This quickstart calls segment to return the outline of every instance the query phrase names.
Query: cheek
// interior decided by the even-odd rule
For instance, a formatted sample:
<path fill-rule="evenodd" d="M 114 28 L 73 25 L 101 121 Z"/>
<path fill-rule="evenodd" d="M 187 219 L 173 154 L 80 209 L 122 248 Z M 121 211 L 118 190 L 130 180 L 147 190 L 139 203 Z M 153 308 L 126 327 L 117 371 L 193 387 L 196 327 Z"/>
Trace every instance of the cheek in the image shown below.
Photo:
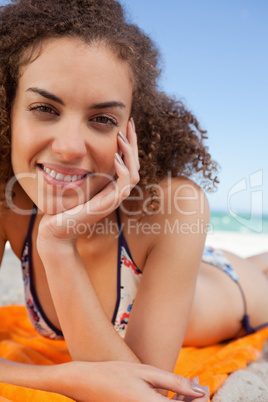
<path fill-rule="evenodd" d="M 11 144 L 11 161 L 13 170 L 16 175 L 17 170 L 18 171 L 22 171 L 27 170 L 30 168 L 28 166 L 31 153 L 32 153 L 33 147 L 33 142 L 28 140 L 27 136 L 24 136 L 22 131 L 21 133 L 20 131 L 19 135 L 14 134 L 12 137 Z"/>
<path fill-rule="evenodd" d="M 120 151 L 117 140 L 117 134 L 116 134 L 111 138 L 103 138 L 99 141 L 95 141 L 94 151 L 92 147 L 89 147 L 89 152 L 95 161 L 99 164 L 99 168 L 103 167 L 107 170 L 109 166 L 114 165 L 114 161 L 115 153 Z"/>
<path fill-rule="evenodd" d="M 11 138 L 11 162 L 13 170 L 15 174 L 22 168 L 26 159 L 25 152 L 25 146 L 26 144 L 24 142 L 24 148 L 20 142 L 18 137 L 14 131 L 13 132 Z"/>
<path fill-rule="evenodd" d="M 20 166 L 26 164 L 27 159 L 27 155 L 32 146 L 33 141 L 29 134 L 29 130 L 27 128 L 24 121 L 20 118 L 19 114 L 12 114 L 12 118 L 15 123 L 11 124 L 11 157 L 13 169 L 15 169 Z"/>

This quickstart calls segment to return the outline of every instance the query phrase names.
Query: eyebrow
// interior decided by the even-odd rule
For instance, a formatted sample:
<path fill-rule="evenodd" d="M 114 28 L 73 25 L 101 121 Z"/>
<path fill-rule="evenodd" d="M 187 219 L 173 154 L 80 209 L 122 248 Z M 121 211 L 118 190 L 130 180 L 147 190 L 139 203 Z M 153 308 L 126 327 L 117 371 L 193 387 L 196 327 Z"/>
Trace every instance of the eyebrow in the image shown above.
<path fill-rule="evenodd" d="M 45 90 L 34 87 L 31 87 L 26 90 L 28 91 L 39 94 L 40 95 L 43 97 L 56 102 L 64 106 L 64 102 L 58 97 L 55 95 L 50 93 Z"/>
<path fill-rule="evenodd" d="M 118 107 L 124 109 L 126 107 L 124 103 L 117 101 L 110 101 L 106 102 L 92 105 L 90 108 L 91 109 L 98 109 L 109 108 Z"/>
<path fill-rule="evenodd" d="M 43 97 L 56 102 L 64 106 L 66 106 L 65 105 L 62 99 L 61 99 L 55 95 L 45 90 L 34 87 L 31 87 L 27 89 L 27 91 L 39 94 Z M 122 109 L 126 108 L 125 104 L 119 101 L 108 101 L 106 102 L 94 104 L 89 108 L 92 109 L 100 109 L 113 108 L 118 107 Z"/>

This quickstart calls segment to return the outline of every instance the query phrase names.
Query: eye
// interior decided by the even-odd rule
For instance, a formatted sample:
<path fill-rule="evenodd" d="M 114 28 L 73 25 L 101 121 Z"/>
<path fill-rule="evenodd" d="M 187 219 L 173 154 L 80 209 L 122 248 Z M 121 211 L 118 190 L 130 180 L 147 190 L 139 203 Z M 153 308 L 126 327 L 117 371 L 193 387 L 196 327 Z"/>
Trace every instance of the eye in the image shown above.
<path fill-rule="evenodd" d="M 39 105 L 35 105 L 28 108 L 27 110 L 30 111 L 34 112 L 36 114 L 42 115 L 45 117 L 47 114 L 47 117 L 54 115 L 58 116 L 58 112 L 56 110 L 49 106 L 44 104 L 37 104 Z"/>
<path fill-rule="evenodd" d="M 96 124 L 105 127 L 113 127 L 113 126 L 117 127 L 118 125 L 117 121 L 114 118 L 103 115 L 95 117 L 90 120 L 91 121 Z"/>

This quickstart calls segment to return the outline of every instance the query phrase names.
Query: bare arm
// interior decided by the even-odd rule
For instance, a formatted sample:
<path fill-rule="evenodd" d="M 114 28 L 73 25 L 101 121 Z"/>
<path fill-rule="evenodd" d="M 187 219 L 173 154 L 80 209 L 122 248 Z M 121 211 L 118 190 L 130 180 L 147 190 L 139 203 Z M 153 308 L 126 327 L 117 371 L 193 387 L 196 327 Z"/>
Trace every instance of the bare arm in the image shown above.
<path fill-rule="evenodd" d="M 182 377 L 159 370 L 152 367 L 143 365 L 119 362 L 96 363 L 82 362 L 73 362 L 52 366 L 43 366 L 14 363 L 0 358 L 0 382 L 46 391 L 58 393 L 82 402 L 95 401 L 114 401 L 118 402 L 133 401 L 147 402 L 149 400 L 153 402 L 168 401 L 169 399 L 161 395 L 157 392 L 157 388 L 168 390 L 191 397 L 193 401 L 206 402 L 208 397 L 208 390 L 201 386 L 192 383 Z"/>
<path fill-rule="evenodd" d="M 0 266 L 1 264 L 4 253 L 6 241 L 6 236 L 4 228 L 4 216 L 2 212 L 2 208 L 0 208 Z"/>
<path fill-rule="evenodd" d="M 171 193 L 173 198 L 176 194 L 176 188 L 181 187 L 181 191 L 177 193 L 180 198 L 168 214 L 159 214 L 158 222 L 162 229 L 161 234 L 156 236 L 147 259 L 138 291 L 129 320 L 125 341 L 141 361 L 172 372 L 182 344 L 189 317 L 195 289 L 196 281 L 205 242 L 206 234 L 202 227 L 209 222 L 209 209 L 207 200 L 202 190 L 188 180 L 180 179 L 172 185 Z"/>
<path fill-rule="evenodd" d="M 206 234 L 202 227 L 198 228 L 200 221 L 205 225 L 209 219 L 209 211 L 207 201 L 202 191 L 190 182 L 184 179 L 176 181 L 172 190 L 174 196 L 178 183 L 182 188 L 179 205 L 168 213 L 159 216 L 158 221 L 163 230 L 160 235 L 156 236 L 147 259 L 142 279 L 129 321 L 125 342 L 117 335 L 112 325 L 103 311 L 80 257 L 75 248 L 61 241 L 49 247 L 49 252 L 43 253 L 43 261 L 46 266 L 47 277 L 61 324 L 71 355 L 75 360 L 96 361 L 110 360 L 137 361 L 153 365 L 166 370 L 172 371 L 182 343 L 190 311 L 195 288 L 196 279 L 204 245 Z M 62 295 L 68 295 L 67 301 Z M 196 197 L 192 197 L 195 190 Z"/>
<path fill-rule="evenodd" d="M 119 360 L 133 362 L 139 362 L 139 360 L 128 346 L 117 334 L 113 326 L 104 312 L 86 270 L 83 262 L 76 248 L 76 235 L 68 233 L 67 225 L 69 217 L 67 212 L 58 216 L 44 216 L 40 222 L 37 243 L 38 251 L 44 265 L 52 297 L 63 332 L 71 355 L 74 360 L 93 361 L 106 361 Z M 75 218 L 78 222 L 87 222 L 91 225 L 111 213 L 129 193 L 131 188 L 139 181 L 137 154 L 136 136 L 130 123 L 128 124 L 130 144 L 125 142 L 118 138 L 120 148 L 124 155 L 125 165 L 120 165 L 115 158 L 115 168 L 118 178 L 116 182 L 112 182 L 89 202 L 73 209 L 71 217 Z M 63 224 L 57 226 L 57 220 L 60 216 Z"/>
<path fill-rule="evenodd" d="M 207 400 L 207 391 L 202 387 L 196 387 L 187 380 L 181 377 L 158 370 L 152 367 L 139 364 L 132 364 L 120 362 L 105 362 L 101 363 L 81 362 L 73 362 L 52 366 L 44 366 L 24 364 L 17 363 L 6 360 L 0 357 L 0 382 L 51 392 L 55 392 L 69 397 L 79 401 L 93 401 L 97 400 L 124 401 L 158 401 L 169 400 L 158 393 L 158 388 L 175 392 L 185 395 L 202 402 Z M 0 257 L 2 257 L 4 250 L 6 238 L 2 219 L 0 222 Z"/>
<path fill-rule="evenodd" d="M 134 362 L 139 362 L 138 358 L 118 335 L 113 326 L 104 312 L 88 275 L 85 269 L 84 264 L 75 248 L 66 247 L 58 243 L 54 253 L 52 248 L 50 254 L 46 253 L 42 260 L 46 266 L 46 273 L 50 289 L 67 345 L 73 360 L 88 361 L 110 361 L 114 360 Z M 57 267 L 56 271 L 53 267 Z"/>
<path fill-rule="evenodd" d="M 0 208 L 0 268 L 1 266 L 1 265 L 4 253 L 6 241 L 6 236 L 4 228 L 4 216 L 1 206 Z M 1 268 L 0 270 L 0 275 L 1 273 Z M 0 297 L 1 299 L 1 294 Z"/>
<path fill-rule="evenodd" d="M 165 226 L 164 219 L 168 220 L 171 226 L 177 221 L 187 226 L 186 233 L 173 234 L 171 230 L 169 234 L 163 233 L 152 242 L 141 283 L 131 316 L 125 342 L 118 336 L 103 310 L 75 246 L 76 239 L 71 238 L 65 230 L 68 214 L 62 214 L 63 224 L 56 228 L 55 217 L 45 216 L 40 223 L 37 246 L 41 258 L 45 267 L 49 286 L 61 326 L 71 354 L 74 360 L 95 361 L 118 360 L 150 364 L 172 371 L 182 343 L 190 311 L 198 271 L 206 236 L 205 232 L 199 231 L 194 235 L 190 232 L 191 225 L 198 225 L 199 220 L 208 221 L 209 217 L 208 207 L 206 201 L 204 212 L 200 210 L 202 191 L 194 185 L 197 196 L 193 198 L 193 190 L 188 188 L 190 181 L 185 179 L 177 179 L 186 188 L 179 195 L 178 210 L 174 207 L 159 218 L 161 225 Z M 90 205 L 90 212 L 106 210 L 112 193 L 108 188 L 97 195 L 77 213 L 77 223 L 84 222 L 94 223 L 94 214 L 87 212 Z M 136 170 L 134 158 L 125 144 L 123 151 L 127 167 L 115 165 L 118 177 L 117 183 L 120 190 L 129 183 L 133 184 L 137 181 L 130 180 Z M 175 187 L 171 189 L 174 197 L 176 193 L 176 180 Z M 98 214 L 99 219 L 108 214 Z M 77 210 L 72 209 L 72 218 Z"/>

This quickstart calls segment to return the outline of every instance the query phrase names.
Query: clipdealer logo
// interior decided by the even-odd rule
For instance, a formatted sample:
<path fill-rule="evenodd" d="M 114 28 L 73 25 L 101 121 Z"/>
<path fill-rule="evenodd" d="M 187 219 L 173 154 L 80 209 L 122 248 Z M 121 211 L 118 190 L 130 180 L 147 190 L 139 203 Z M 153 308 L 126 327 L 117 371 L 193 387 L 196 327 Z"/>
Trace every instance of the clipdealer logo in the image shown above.
<path fill-rule="evenodd" d="M 248 178 L 244 178 L 238 182 L 232 187 L 228 193 L 228 211 L 231 216 L 238 222 L 245 227 L 249 229 L 258 233 L 261 233 L 263 229 L 262 212 L 260 216 L 260 214 L 263 210 L 263 170 L 259 170 L 251 174 Z M 249 199 L 249 219 L 242 216 L 234 211 L 231 206 L 231 202 L 237 195 L 243 193 L 244 193 L 244 197 Z"/>
<path fill-rule="evenodd" d="M 213 226 L 204 219 L 198 219 L 194 222 L 190 224 L 185 222 L 181 223 L 179 219 L 175 219 L 172 223 L 167 217 L 162 224 L 158 223 L 139 222 L 135 219 L 131 218 L 124 222 L 122 222 L 120 232 L 118 230 L 118 226 L 117 222 L 111 222 L 107 217 L 101 222 L 97 222 L 92 225 L 85 223 L 77 223 L 75 219 L 69 218 L 67 221 L 67 232 L 76 235 L 86 235 L 87 238 L 91 238 L 93 234 L 100 235 L 113 234 L 117 239 L 122 231 L 126 234 L 135 233 L 135 235 L 160 235 L 161 233 L 166 235 L 193 234 L 204 234 L 213 233 Z"/>

